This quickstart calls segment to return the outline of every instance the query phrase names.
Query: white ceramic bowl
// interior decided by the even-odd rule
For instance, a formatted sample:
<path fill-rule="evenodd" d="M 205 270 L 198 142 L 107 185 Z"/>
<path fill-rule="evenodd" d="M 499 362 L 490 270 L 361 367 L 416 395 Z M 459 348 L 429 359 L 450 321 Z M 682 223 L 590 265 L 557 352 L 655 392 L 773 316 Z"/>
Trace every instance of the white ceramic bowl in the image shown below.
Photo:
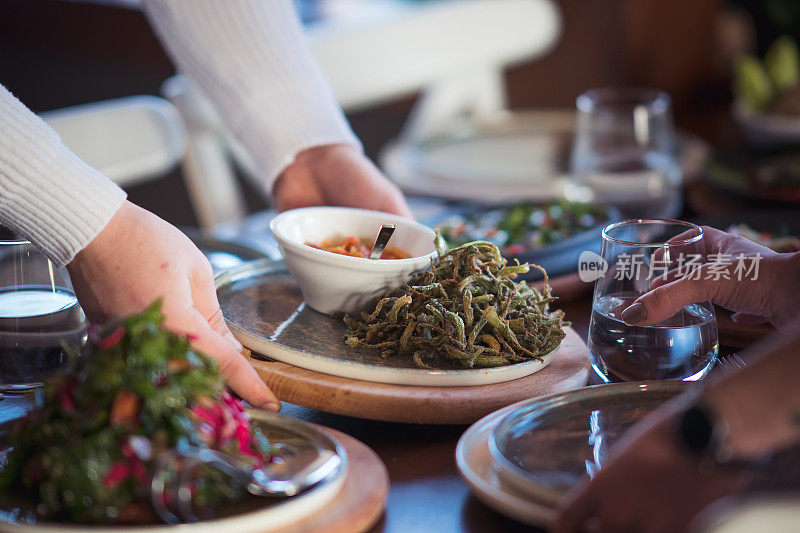
<path fill-rule="evenodd" d="M 436 255 L 434 244 L 435 232 L 418 222 L 382 212 L 342 207 L 309 207 L 287 211 L 274 218 L 270 224 L 270 228 L 279 246 L 285 262 L 297 282 L 308 305 L 320 312 L 330 314 L 336 312 L 357 313 L 363 310 L 385 291 L 399 286 L 413 272 L 429 267 L 431 261 Z M 374 239 L 384 223 L 396 224 L 396 229 L 389 243 L 411 254 L 412 258 L 377 260 L 347 256 L 309 247 L 306 242 L 318 243 L 325 239 L 352 235 Z"/>

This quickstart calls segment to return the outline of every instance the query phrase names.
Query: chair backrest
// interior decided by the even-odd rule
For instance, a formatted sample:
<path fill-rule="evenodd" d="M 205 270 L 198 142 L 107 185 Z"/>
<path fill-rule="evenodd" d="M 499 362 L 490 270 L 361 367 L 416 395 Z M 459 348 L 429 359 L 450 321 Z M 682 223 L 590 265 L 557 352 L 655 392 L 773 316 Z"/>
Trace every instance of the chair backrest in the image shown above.
<path fill-rule="evenodd" d="M 41 117 L 58 133 L 65 145 L 85 161 L 121 186 L 131 185 L 163 176 L 181 161 L 186 143 L 186 134 L 180 116 L 172 104 L 163 98 L 143 95 L 115 99 L 80 105 L 42 113 Z"/>
<path fill-rule="evenodd" d="M 465 78 L 479 71 L 498 71 L 516 62 L 527 60 L 547 52 L 557 40 L 561 27 L 560 12 L 550 0 L 451 0 L 420 4 L 404 2 L 405 7 L 374 18 L 361 17 L 310 26 L 307 31 L 315 55 L 331 84 L 339 102 L 345 110 L 351 111 L 381 103 L 448 80 Z"/>

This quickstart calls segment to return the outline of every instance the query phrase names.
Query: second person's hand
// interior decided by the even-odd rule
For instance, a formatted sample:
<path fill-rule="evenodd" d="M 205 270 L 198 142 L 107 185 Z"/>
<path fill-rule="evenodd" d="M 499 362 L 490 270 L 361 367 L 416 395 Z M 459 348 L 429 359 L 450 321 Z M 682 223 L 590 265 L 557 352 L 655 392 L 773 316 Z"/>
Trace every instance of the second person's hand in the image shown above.
<path fill-rule="evenodd" d="M 707 256 L 730 257 L 731 261 L 725 269 L 707 262 L 699 267 L 699 271 L 672 281 L 654 284 L 654 289 L 641 296 L 622 313 L 622 319 L 630 325 L 652 325 L 671 317 L 683 307 L 696 302 L 711 301 L 735 313 L 732 318 L 739 323 L 755 323 L 767 321 L 780 331 L 784 331 L 788 323 L 796 316 L 800 298 L 800 253 L 778 253 L 742 237 L 704 226 L 704 243 Z M 756 260 L 757 268 L 740 281 L 735 271 L 739 256 L 744 255 L 748 269 Z"/>
<path fill-rule="evenodd" d="M 404 197 L 397 187 L 386 178 L 368 158 L 351 146 L 339 144 L 316 147 L 301 152 L 292 164 L 283 171 L 274 184 L 272 193 L 279 211 L 300 207 L 324 205 L 356 207 L 388 212 L 406 217 L 412 218 L 411 212 Z"/>
<path fill-rule="evenodd" d="M 101 322 L 142 311 L 156 299 L 163 298 L 162 311 L 166 317 L 165 326 L 178 334 L 191 335 L 195 347 L 217 361 L 220 372 L 234 391 L 252 405 L 277 411 L 281 404 L 240 352 L 241 346 L 226 326 L 216 297 L 211 266 L 194 244 L 179 230 L 153 214 L 126 201 L 99 235 L 69 263 L 68 269 L 79 302 L 91 321 Z"/>

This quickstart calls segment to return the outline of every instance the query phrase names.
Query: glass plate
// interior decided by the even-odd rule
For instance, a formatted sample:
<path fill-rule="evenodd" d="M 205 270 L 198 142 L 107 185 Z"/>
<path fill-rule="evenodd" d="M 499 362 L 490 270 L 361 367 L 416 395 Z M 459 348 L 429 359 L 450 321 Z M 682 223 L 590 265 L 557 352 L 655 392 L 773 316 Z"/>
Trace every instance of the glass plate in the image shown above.
<path fill-rule="evenodd" d="M 566 491 L 587 476 L 593 476 L 605 463 L 610 449 L 630 427 L 668 400 L 684 391 L 688 385 L 679 381 L 650 381 L 593 386 L 522 403 L 499 422 L 489 439 L 489 446 L 497 474 L 503 482 L 533 500 L 555 506 Z"/>

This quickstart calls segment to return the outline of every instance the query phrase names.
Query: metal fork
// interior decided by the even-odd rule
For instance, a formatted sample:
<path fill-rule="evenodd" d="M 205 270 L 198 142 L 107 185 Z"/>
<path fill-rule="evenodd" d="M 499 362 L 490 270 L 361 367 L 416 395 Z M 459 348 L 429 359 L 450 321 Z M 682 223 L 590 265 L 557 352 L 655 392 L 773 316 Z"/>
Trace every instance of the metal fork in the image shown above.
<path fill-rule="evenodd" d="M 192 502 L 195 474 L 200 467 L 211 467 L 227 475 L 235 482 L 245 487 L 250 494 L 275 498 L 293 496 L 331 476 L 339 467 L 342 461 L 338 455 L 328 450 L 319 450 L 314 458 L 304 457 L 288 458 L 276 468 L 266 465 L 259 469 L 254 469 L 245 463 L 219 451 L 188 446 L 164 452 L 160 457 L 151 484 L 151 501 L 158 516 L 167 524 L 174 524 L 200 521 L 194 512 Z M 292 465 L 293 460 L 299 461 L 299 464 Z"/>
<path fill-rule="evenodd" d="M 722 371 L 727 375 L 731 375 L 745 368 L 747 364 L 736 352 L 727 356 L 718 359 L 717 363 Z"/>

